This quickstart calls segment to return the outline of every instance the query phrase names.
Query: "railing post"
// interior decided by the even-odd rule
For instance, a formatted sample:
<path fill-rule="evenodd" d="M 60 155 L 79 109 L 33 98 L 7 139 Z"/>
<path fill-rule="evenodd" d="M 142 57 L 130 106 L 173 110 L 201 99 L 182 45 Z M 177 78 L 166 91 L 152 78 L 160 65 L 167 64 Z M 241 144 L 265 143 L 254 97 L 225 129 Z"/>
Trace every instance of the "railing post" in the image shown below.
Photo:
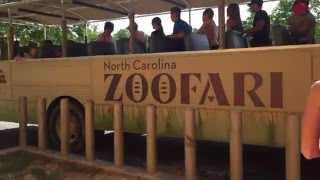
<path fill-rule="evenodd" d="M 70 142 L 69 128 L 70 124 L 69 119 L 70 115 L 69 114 L 69 100 L 65 98 L 66 99 L 61 99 L 60 106 L 60 126 L 61 132 L 60 130 L 61 146 L 61 150 L 62 156 L 68 156 L 68 155 L 70 152 Z"/>
<path fill-rule="evenodd" d="M 147 106 L 146 120 L 147 122 L 147 173 L 152 174 L 153 174 L 156 172 L 157 162 L 157 121 L 156 108 L 154 105 L 151 105 Z"/>
<path fill-rule="evenodd" d="M 27 144 L 27 122 L 28 124 L 27 115 L 27 98 L 25 97 L 19 97 L 19 142 L 20 148 L 26 148 Z"/>
<path fill-rule="evenodd" d="M 46 150 L 47 148 L 47 128 L 46 111 L 46 99 L 44 98 L 39 98 L 37 102 L 37 108 L 38 126 L 38 146 L 41 151 Z"/>
<path fill-rule="evenodd" d="M 115 166 L 119 168 L 123 166 L 124 164 L 124 146 L 123 121 L 123 106 L 121 102 L 119 102 L 114 105 L 114 162 Z"/>
<path fill-rule="evenodd" d="M 93 101 L 87 101 L 85 105 L 85 135 L 86 153 L 86 158 L 88 161 L 92 161 L 95 160 L 95 138 L 94 129 L 95 131 L 94 124 L 94 105 Z"/>
<path fill-rule="evenodd" d="M 243 178 L 243 162 L 242 151 L 243 153 L 242 144 L 242 114 L 240 110 L 232 110 L 230 113 L 230 179 L 233 180 L 242 180 Z"/>
<path fill-rule="evenodd" d="M 190 109 L 192 108 L 185 110 L 185 128 L 184 132 L 185 132 L 184 138 L 185 156 L 185 179 L 190 180 L 194 180 L 197 178 L 196 165 L 196 148 L 195 129 L 195 114 L 194 109 Z"/>
<path fill-rule="evenodd" d="M 294 114 L 289 114 L 287 118 L 286 129 L 286 179 L 289 180 L 300 180 L 300 175 L 301 177 L 300 170 L 300 120 L 298 115 Z"/>

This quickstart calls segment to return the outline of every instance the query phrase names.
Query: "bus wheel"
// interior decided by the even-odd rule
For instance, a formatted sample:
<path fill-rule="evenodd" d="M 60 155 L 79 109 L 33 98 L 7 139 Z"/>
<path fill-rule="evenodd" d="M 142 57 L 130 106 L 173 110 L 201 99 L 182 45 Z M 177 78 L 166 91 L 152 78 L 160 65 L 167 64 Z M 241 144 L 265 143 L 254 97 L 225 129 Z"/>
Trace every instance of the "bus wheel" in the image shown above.
<path fill-rule="evenodd" d="M 70 144 L 71 152 L 79 152 L 84 150 L 85 140 L 85 131 L 84 122 L 85 124 L 84 117 L 84 109 L 81 104 L 72 101 L 68 101 L 70 102 L 70 112 L 69 110 L 70 115 L 69 119 L 70 119 L 69 129 L 70 137 Z M 56 150 L 60 149 L 61 142 L 60 139 L 60 103 L 57 103 L 53 108 L 51 112 L 49 112 L 48 117 L 48 132 L 49 138 L 53 145 Z"/>

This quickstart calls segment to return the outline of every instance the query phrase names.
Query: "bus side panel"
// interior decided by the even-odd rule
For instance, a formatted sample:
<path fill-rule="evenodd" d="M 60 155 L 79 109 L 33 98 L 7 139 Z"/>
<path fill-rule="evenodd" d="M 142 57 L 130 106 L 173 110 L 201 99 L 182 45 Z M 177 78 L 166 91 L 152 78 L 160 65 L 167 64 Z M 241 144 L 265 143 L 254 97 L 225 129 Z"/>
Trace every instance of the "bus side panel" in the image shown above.
<path fill-rule="evenodd" d="M 111 104 L 119 100 L 124 103 L 125 130 L 130 132 L 145 133 L 146 122 L 145 117 L 145 107 L 149 104 L 157 105 L 158 129 L 158 134 L 166 136 L 183 136 L 184 122 L 184 111 L 187 106 L 196 108 L 197 137 L 200 139 L 227 142 L 229 138 L 229 112 L 234 108 L 243 109 L 243 129 L 244 143 L 249 144 L 272 146 L 283 146 L 285 142 L 286 112 L 302 113 L 307 95 L 311 82 L 311 61 L 312 51 L 307 48 L 283 49 L 256 49 L 245 51 L 206 52 L 196 52 L 124 56 L 114 56 L 106 58 L 98 58 L 92 62 L 93 75 L 92 89 L 94 101 L 99 104 L 99 113 L 97 125 L 112 129 L 113 109 Z"/>
<path fill-rule="evenodd" d="M 313 81 L 311 82 L 319 81 L 320 79 L 320 70 L 319 72 L 320 66 L 320 53 L 318 49 L 317 50 L 317 51 L 313 53 L 312 60 L 313 58 L 313 65 L 312 63 L 313 68 L 312 66 L 313 70 L 313 75 L 312 79 Z"/>
<path fill-rule="evenodd" d="M 26 61 L 22 63 L 12 63 L 12 100 L 17 101 L 20 96 L 26 96 L 28 100 L 29 123 L 37 123 L 36 116 L 36 103 L 38 98 L 47 98 L 47 108 L 53 100 L 61 96 L 70 96 L 83 103 L 87 100 L 91 99 L 91 60 L 88 58 L 67 58 L 68 59 L 32 60 Z"/>
<path fill-rule="evenodd" d="M 12 97 L 11 86 L 12 85 L 11 80 L 11 65 L 10 61 L 4 61 L 0 62 L 0 117 L 1 117 L 0 121 L 16 121 L 17 119 L 17 106 L 16 102 L 12 101 Z"/>

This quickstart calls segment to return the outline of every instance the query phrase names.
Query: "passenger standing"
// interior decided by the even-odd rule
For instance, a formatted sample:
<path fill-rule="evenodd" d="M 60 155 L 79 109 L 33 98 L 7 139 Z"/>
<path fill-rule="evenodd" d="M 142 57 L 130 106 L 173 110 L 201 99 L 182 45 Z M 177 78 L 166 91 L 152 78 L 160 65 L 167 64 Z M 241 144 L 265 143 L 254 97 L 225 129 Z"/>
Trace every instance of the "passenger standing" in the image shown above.
<path fill-rule="evenodd" d="M 207 8 L 203 13 L 202 19 L 203 23 L 199 30 L 196 32 L 200 34 L 204 34 L 207 36 L 210 48 L 211 49 L 218 49 L 218 43 L 217 39 L 218 35 L 217 27 L 213 19 L 214 13 L 212 9 L 211 8 Z"/>
<path fill-rule="evenodd" d="M 114 28 L 114 24 L 111 22 L 106 22 L 104 28 L 104 32 L 102 33 L 98 36 L 98 41 L 110 42 L 114 42 L 113 41 L 111 34 L 113 32 Z"/>
<path fill-rule="evenodd" d="M 184 51 L 185 49 L 184 39 L 185 35 L 189 34 L 192 32 L 191 28 L 185 21 L 181 20 L 180 16 L 181 14 L 181 9 L 178 7 L 172 7 L 170 11 L 171 19 L 174 23 L 173 33 L 174 34 L 166 36 L 173 40 L 171 44 L 169 44 L 173 47 L 171 49 L 174 51 Z"/>
<path fill-rule="evenodd" d="M 270 19 L 266 11 L 262 10 L 263 0 L 250 0 L 252 1 L 248 4 L 252 10 L 255 14 L 253 22 L 253 27 L 244 31 L 246 33 L 250 36 L 252 36 L 252 41 L 251 39 L 250 43 L 252 47 L 271 46 L 272 42 L 270 38 Z"/>
<path fill-rule="evenodd" d="M 292 7 L 293 14 L 289 17 L 288 22 L 291 40 L 293 44 L 314 44 L 315 42 L 315 28 L 316 22 L 315 18 L 311 12 L 309 11 L 308 2 L 304 0 L 296 0 Z"/>
<path fill-rule="evenodd" d="M 181 9 L 178 7 L 172 7 L 170 11 L 171 19 L 174 23 L 173 34 L 168 36 L 168 37 L 172 39 L 176 39 L 179 40 L 184 39 L 185 35 L 191 33 L 191 27 L 184 21 L 180 18 L 181 13 Z"/>
<path fill-rule="evenodd" d="M 152 32 L 151 35 L 152 36 L 165 36 L 162 25 L 161 23 L 162 23 L 160 18 L 158 17 L 156 17 L 152 19 L 152 23 L 153 29 L 154 29 L 156 30 Z"/>
<path fill-rule="evenodd" d="M 133 27 L 135 35 L 135 39 L 139 41 L 141 43 L 142 43 L 143 46 L 146 46 L 147 39 L 146 35 L 142 32 L 138 31 L 138 26 L 136 22 L 134 22 L 133 25 Z M 127 28 L 129 31 L 130 27 L 130 26 L 128 26 Z"/>
<path fill-rule="evenodd" d="M 227 9 L 227 16 L 230 18 L 228 18 L 226 23 L 227 25 L 227 31 L 231 31 L 232 30 L 240 32 L 243 32 L 243 27 L 240 15 L 240 12 L 238 4 L 234 3 L 230 3 Z"/>

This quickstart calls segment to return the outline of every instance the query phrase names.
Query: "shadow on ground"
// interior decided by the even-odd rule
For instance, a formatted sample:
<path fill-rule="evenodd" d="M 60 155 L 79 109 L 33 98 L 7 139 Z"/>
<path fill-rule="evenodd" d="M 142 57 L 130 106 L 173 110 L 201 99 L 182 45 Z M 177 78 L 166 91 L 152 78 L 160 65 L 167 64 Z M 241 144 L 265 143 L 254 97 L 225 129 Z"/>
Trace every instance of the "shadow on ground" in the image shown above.
<path fill-rule="evenodd" d="M 244 180 L 285 180 L 285 151 L 281 148 L 273 148 L 254 146 L 244 145 L 243 151 L 244 169 Z M 229 179 L 229 146 L 225 143 L 217 143 L 202 141 L 197 141 L 197 164 L 198 174 L 201 178 L 199 179 L 215 179 L 220 180 Z M 162 137 L 157 139 L 158 149 L 157 147 L 158 154 L 159 170 L 169 173 L 183 176 L 184 172 L 184 142 L 182 138 L 174 138 Z M 126 133 L 124 137 L 125 141 L 125 164 L 131 166 L 142 168 L 145 168 L 146 164 L 146 144 L 145 146 L 146 136 L 134 134 Z M 104 134 L 104 131 L 96 131 L 96 158 L 102 160 L 113 162 L 113 133 Z M 302 180 L 318 180 L 320 175 L 318 170 L 320 166 L 320 160 L 306 160 L 301 155 L 301 170 Z M 12 147 L 18 146 L 18 128 L 0 130 L 1 141 L 0 142 L 0 149 L 4 149 Z M 37 127 L 28 127 L 28 145 L 37 146 Z"/>

